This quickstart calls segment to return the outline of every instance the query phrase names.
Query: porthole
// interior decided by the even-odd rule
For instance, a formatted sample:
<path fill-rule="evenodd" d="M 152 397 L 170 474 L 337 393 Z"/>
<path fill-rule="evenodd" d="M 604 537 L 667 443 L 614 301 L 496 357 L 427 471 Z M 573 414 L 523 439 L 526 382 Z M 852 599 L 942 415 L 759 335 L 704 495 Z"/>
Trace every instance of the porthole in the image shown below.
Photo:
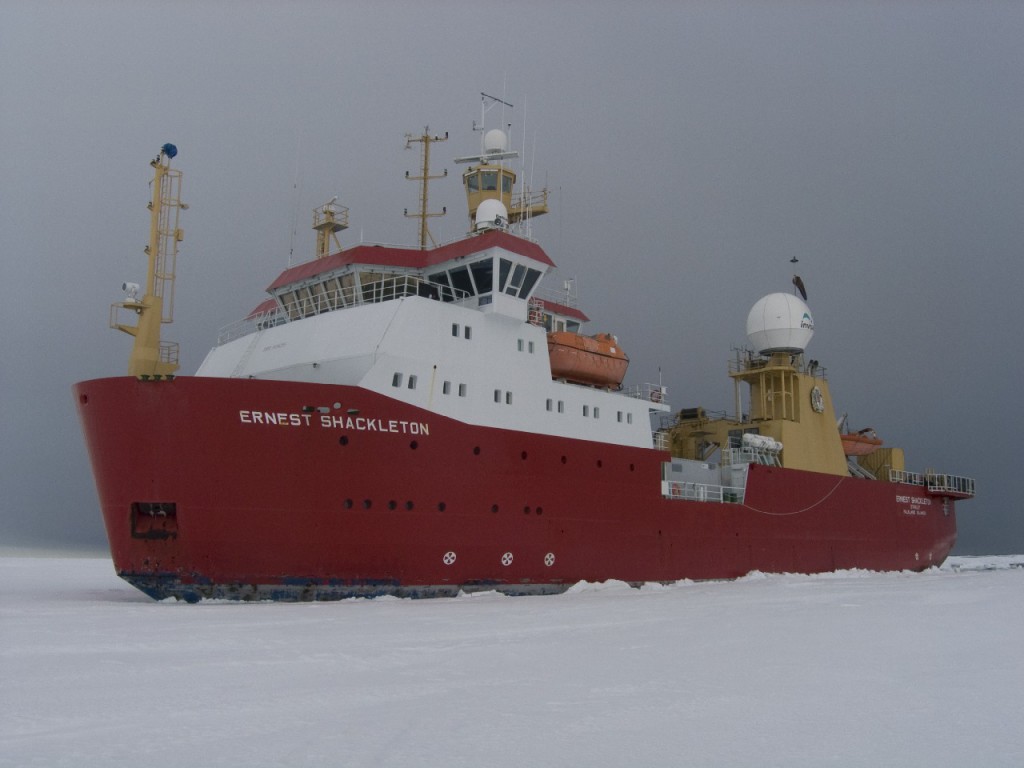
<path fill-rule="evenodd" d="M 397 502 L 394 500 L 389 500 L 388 504 L 388 508 L 391 510 L 395 510 L 397 507 Z"/>
<path fill-rule="evenodd" d="M 370 509 L 372 506 L 372 500 L 368 499 L 364 499 L 363 501 L 363 505 L 364 509 Z"/>
<path fill-rule="evenodd" d="M 410 449 L 415 450 L 418 448 L 418 441 L 414 440 L 410 442 Z"/>
<path fill-rule="evenodd" d="M 496 514 L 499 510 L 499 505 L 494 503 L 491 507 L 491 512 Z"/>
<path fill-rule="evenodd" d="M 439 502 L 438 505 L 438 510 L 442 512 L 446 511 L 446 503 L 444 502 Z"/>
<path fill-rule="evenodd" d="M 477 446 L 473 448 L 473 454 L 478 456 L 481 452 L 481 450 L 479 446 Z"/>
<path fill-rule="evenodd" d="M 528 456 L 527 452 L 526 451 L 522 451 L 521 454 L 521 458 L 522 460 L 526 460 Z"/>
<path fill-rule="evenodd" d="M 343 505 L 345 509 L 352 509 L 353 505 L 353 500 L 349 498 L 344 500 Z"/>
<path fill-rule="evenodd" d="M 345 446 L 348 445 L 349 440 L 348 436 L 344 435 L 343 435 L 339 437 L 339 441 L 338 441 L 341 446 Z"/>

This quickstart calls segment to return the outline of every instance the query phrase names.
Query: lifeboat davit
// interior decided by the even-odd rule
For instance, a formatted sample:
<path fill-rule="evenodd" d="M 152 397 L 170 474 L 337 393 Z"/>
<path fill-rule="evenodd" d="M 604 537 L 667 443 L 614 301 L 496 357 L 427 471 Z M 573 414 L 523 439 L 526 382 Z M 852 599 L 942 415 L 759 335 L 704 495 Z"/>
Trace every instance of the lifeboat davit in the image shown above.
<path fill-rule="evenodd" d="M 617 340 L 612 334 L 597 334 L 591 337 L 569 332 L 553 332 L 548 334 L 548 348 L 553 378 L 597 387 L 619 389 L 627 369 L 629 360 Z"/>
<path fill-rule="evenodd" d="M 872 428 L 865 428 L 856 433 L 844 433 L 840 435 L 845 455 L 848 456 L 863 456 L 868 455 L 873 452 L 883 444 L 882 440 L 878 438 L 875 432 Z"/>

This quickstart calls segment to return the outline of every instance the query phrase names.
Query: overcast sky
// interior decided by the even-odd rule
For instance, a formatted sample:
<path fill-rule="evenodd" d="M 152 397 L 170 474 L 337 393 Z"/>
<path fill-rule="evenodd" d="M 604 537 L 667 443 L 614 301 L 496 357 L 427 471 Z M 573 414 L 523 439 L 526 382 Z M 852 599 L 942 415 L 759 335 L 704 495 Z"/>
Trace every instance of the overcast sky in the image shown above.
<path fill-rule="evenodd" d="M 341 242 L 415 243 L 418 228 L 401 211 L 416 208 L 417 151 L 403 151 L 405 133 L 449 131 L 450 140 L 432 148 L 433 170 L 451 174 L 431 187 L 431 208 L 449 207 L 431 226 L 439 241 L 458 237 L 468 225 L 454 157 L 476 151 L 481 90 L 512 102 L 513 144 L 527 147 L 534 186 L 549 186 L 552 213 L 535 221 L 534 234 L 566 277 L 576 277 L 590 332 L 616 332 L 632 361 L 627 383 L 656 381 L 660 368 L 674 407 L 731 408 L 730 348 L 744 342 L 746 312 L 763 293 L 789 289 L 795 255 L 817 325 L 808 353 L 827 368 L 834 401 L 855 428 L 872 425 L 889 444 L 905 447 L 909 470 L 933 469 L 976 477 L 979 496 L 959 507 L 960 553 L 1024 553 L 1020 448 L 1024 252 L 1024 2 L 388 2 L 7 2 L 0 11 L 0 546 L 104 547 L 103 525 L 70 390 L 73 381 L 125 373 L 131 339 L 107 328 L 108 308 L 125 280 L 144 282 L 151 160 L 165 141 L 177 144 L 186 203 L 174 323 L 163 336 L 182 343 L 182 373 L 193 373 L 223 326 L 245 315 L 284 267 L 313 257 L 311 210 L 336 194 L 352 212 Z"/>

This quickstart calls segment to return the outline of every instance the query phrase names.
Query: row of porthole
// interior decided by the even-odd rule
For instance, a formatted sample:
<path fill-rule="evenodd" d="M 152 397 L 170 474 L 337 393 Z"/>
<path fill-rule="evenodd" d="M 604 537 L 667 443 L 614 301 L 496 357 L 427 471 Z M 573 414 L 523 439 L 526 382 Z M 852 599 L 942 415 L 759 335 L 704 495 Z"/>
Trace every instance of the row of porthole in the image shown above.
<path fill-rule="evenodd" d="M 342 435 L 339 439 L 339 444 L 346 447 L 350 441 L 347 435 Z M 478 457 L 481 453 L 481 449 L 478 445 L 473 448 L 473 454 Z M 415 450 L 418 448 L 418 441 L 414 440 L 409 445 L 410 449 Z M 528 459 L 528 451 L 521 451 L 520 458 L 524 461 Z M 568 456 L 562 455 L 559 460 L 563 465 L 568 463 Z M 596 463 L 597 468 L 603 468 L 603 460 L 597 458 Z M 629 471 L 635 471 L 635 463 L 629 463 Z"/>
<path fill-rule="evenodd" d="M 543 507 L 538 506 L 533 508 L 524 505 L 523 512 L 526 515 L 533 513 L 539 516 L 544 514 Z M 356 507 L 356 502 L 350 498 L 346 498 L 343 502 L 344 509 L 349 510 Z M 369 499 L 364 499 L 359 503 L 362 508 L 368 510 L 373 507 L 373 500 Z M 398 501 L 392 499 L 388 501 L 386 506 L 390 510 L 394 510 L 398 509 L 399 505 Z M 410 511 L 414 509 L 415 505 L 413 501 L 409 500 L 404 502 L 404 509 Z M 442 501 L 437 503 L 437 510 L 442 512 L 446 511 L 447 507 L 446 503 Z M 499 504 L 493 504 L 489 510 L 493 513 L 497 514 L 500 510 Z"/>
<path fill-rule="evenodd" d="M 447 551 L 442 558 L 442 562 L 447 566 L 453 565 L 457 559 L 457 554 L 453 551 Z M 504 552 L 500 559 L 501 564 L 506 567 L 510 566 L 514 560 L 514 556 L 512 552 Z M 543 561 L 545 566 L 552 567 L 557 559 L 552 551 L 545 554 Z"/>

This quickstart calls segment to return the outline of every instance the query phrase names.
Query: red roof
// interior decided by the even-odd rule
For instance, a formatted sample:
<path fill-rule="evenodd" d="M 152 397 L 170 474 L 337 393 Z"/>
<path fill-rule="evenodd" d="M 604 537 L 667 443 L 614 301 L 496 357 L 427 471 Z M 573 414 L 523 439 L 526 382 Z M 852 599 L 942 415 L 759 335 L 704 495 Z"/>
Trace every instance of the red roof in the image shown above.
<path fill-rule="evenodd" d="M 553 267 L 555 265 L 538 244 L 501 231 L 492 230 L 484 233 L 431 249 L 425 249 L 371 245 L 361 245 L 287 269 L 269 286 L 268 291 L 315 277 L 320 274 L 352 264 L 360 264 L 420 269 L 483 251 L 496 246 Z"/>
<path fill-rule="evenodd" d="M 583 322 L 589 322 L 589 318 L 581 311 L 575 308 L 552 301 L 543 299 L 537 299 L 543 308 L 555 314 L 575 318 Z"/>

